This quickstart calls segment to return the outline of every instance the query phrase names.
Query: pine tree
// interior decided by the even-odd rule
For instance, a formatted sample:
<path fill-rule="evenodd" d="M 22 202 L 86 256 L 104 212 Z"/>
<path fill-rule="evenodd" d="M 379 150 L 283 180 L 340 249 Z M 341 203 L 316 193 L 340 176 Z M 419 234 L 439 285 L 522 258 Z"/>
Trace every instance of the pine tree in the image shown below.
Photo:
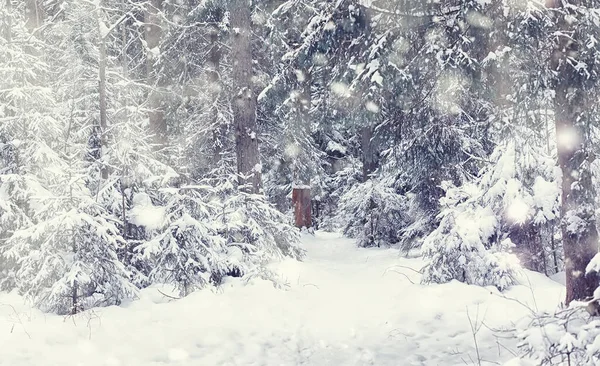
<path fill-rule="evenodd" d="M 430 261 L 425 267 L 422 282 L 427 283 L 444 283 L 454 280 L 481 286 L 494 286 L 501 290 L 515 284 L 516 260 L 505 253 L 512 244 L 509 239 L 501 240 L 499 233 L 499 222 L 490 207 L 482 205 L 477 202 L 477 196 L 482 193 L 477 191 L 477 187 L 467 184 L 460 188 L 454 187 L 448 183 L 445 187 L 447 194 L 441 201 L 443 209 L 440 215 L 440 225 L 424 239 L 422 250 L 424 256 Z"/>
<path fill-rule="evenodd" d="M 596 116 L 588 114 L 585 108 L 597 94 L 598 71 L 592 66 L 596 56 L 595 51 L 586 51 L 586 45 L 595 41 L 597 15 L 587 1 L 574 1 L 566 2 L 550 1 L 548 6 L 555 9 L 556 23 L 558 32 L 551 67 L 557 74 L 554 103 L 558 146 L 558 161 L 563 174 L 562 187 L 561 225 L 567 277 L 567 290 L 566 303 L 576 300 L 591 297 L 599 284 L 597 272 L 586 272 L 586 267 L 598 251 L 598 235 L 594 208 L 595 194 L 590 166 L 593 160 L 590 138 L 592 127 L 596 121 Z"/>

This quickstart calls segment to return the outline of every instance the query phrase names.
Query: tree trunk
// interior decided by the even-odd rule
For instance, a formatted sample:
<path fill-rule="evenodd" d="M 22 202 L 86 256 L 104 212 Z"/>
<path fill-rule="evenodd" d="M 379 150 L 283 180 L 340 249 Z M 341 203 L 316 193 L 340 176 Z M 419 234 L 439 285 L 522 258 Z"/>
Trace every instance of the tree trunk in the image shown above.
<path fill-rule="evenodd" d="M 380 112 L 373 112 L 369 111 L 370 115 L 366 118 L 365 125 L 359 129 L 362 153 L 361 158 L 363 167 L 362 170 L 363 182 L 366 182 L 376 170 L 379 162 L 378 155 L 374 141 L 374 133 L 375 125 L 381 116 Z M 372 38 L 372 30 L 371 26 L 372 20 L 370 11 L 365 10 L 364 13 L 365 18 L 364 23 L 364 29 L 365 37 Z"/>
<path fill-rule="evenodd" d="M 370 177 L 375 171 L 378 167 L 378 156 L 373 140 L 374 135 L 372 126 L 366 126 L 361 128 L 362 161 L 363 165 L 363 181 L 367 181 Z"/>
<path fill-rule="evenodd" d="M 310 69 L 305 65 L 309 62 L 301 61 L 297 66 L 296 81 L 298 89 L 298 93 L 296 101 L 297 117 L 292 126 L 291 137 L 298 145 L 298 153 L 293 157 L 292 166 L 294 184 L 303 186 L 310 185 L 311 177 L 311 173 L 306 161 L 307 157 L 306 152 L 302 151 L 306 146 L 302 142 L 310 137 L 310 113 L 312 106 L 312 77 Z"/>
<path fill-rule="evenodd" d="M 6 1 L 6 5 L 5 20 L 4 36 L 8 45 L 12 42 L 12 24 L 11 19 L 12 13 L 11 15 L 12 5 L 12 0 L 4 0 Z"/>
<path fill-rule="evenodd" d="M 106 79 L 107 56 L 106 53 L 106 41 L 105 36 L 102 32 L 104 28 L 99 25 L 102 23 L 101 10 L 98 8 L 99 42 L 99 115 L 99 125 L 97 131 L 98 135 L 98 139 L 100 142 L 100 146 L 99 157 L 101 158 L 106 146 L 107 115 L 107 102 Z M 101 175 L 103 179 L 108 179 L 108 171 L 106 165 L 102 163 L 101 168 Z"/>
<path fill-rule="evenodd" d="M 557 71 L 558 77 L 555 93 L 555 122 L 558 151 L 558 161 L 563 174 L 562 190 L 561 227 L 563 239 L 567 288 L 566 303 L 591 297 L 598 286 L 598 273 L 586 274 L 586 266 L 598 251 L 598 237 L 594 210 L 595 194 L 590 166 L 589 122 L 585 115 L 585 97 L 583 87 L 583 76 L 568 62 L 567 57 L 577 57 L 579 46 L 573 23 L 566 20 L 566 16 L 573 16 L 560 0 L 550 1 L 546 4 L 558 9 L 558 25 L 561 30 L 552 59 L 552 69 Z"/>
<path fill-rule="evenodd" d="M 163 0 L 149 0 L 146 5 L 144 16 L 145 18 L 145 38 L 147 49 L 146 67 L 147 83 L 150 89 L 148 94 L 149 104 L 149 113 L 148 113 L 150 132 L 154 136 L 158 150 L 167 144 L 167 128 L 162 105 L 162 99 L 159 91 L 161 84 L 160 75 L 158 63 L 160 55 L 160 45 L 162 34 L 160 15 L 163 4 Z"/>
<path fill-rule="evenodd" d="M 222 52 L 220 43 L 219 30 L 218 26 L 215 24 L 210 26 L 209 30 L 211 46 L 208 59 L 209 66 L 208 77 L 210 83 L 209 87 L 209 91 L 212 95 L 211 100 L 213 104 L 211 109 L 212 119 L 213 137 L 214 155 L 213 157 L 215 165 L 220 161 L 224 146 L 224 142 L 226 135 L 226 126 L 222 125 L 219 120 L 219 104 L 221 92 L 220 65 L 221 64 Z M 215 10 L 215 16 L 212 20 L 216 23 L 220 17 Z"/>
<path fill-rule="evenodd" d="M 232 73 L 234 90 L 237 94 L 233 97 L 232 105 L 235 130 L 237 166 L 240 188 L 246 192 L 259 193 L 261 186 L 261 171 L 258 142 L 257 119 L 256 115 L 257 101 L 253 88 L 252 81 L 253 70 L 251 36 L 251 10 L 248 0 L 231 0 L 231 24 L 233 31 L 232 56 Z"/>
<path fill-rule="evenodd" d="M 299 228 L 312 228 L 311 205 L 311 192 L 310 188 L 306 187 L 298 187 L 293 189 L 292 200 L 294 207 L 295 225 Z"/>
<path fill-rule="evenodd" d="M 26 26 L 31 33 L 36 29 L 40 27 L 44 19 L 44 13 L 42 5 L 42 1 L 38 0 L 27 0 L 25 4 L 27 13 L 27 19 Z"/>

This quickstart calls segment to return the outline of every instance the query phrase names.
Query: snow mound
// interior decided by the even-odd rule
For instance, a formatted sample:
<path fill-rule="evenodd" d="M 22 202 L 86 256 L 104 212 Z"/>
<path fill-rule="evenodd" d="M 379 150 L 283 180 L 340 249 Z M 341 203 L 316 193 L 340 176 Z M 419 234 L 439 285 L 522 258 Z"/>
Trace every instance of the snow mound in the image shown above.
<path fill-rule="evenodd" d="M 318 232 L 315 236 L 305 235 L 302 242 L 308 256 L 304 262 L 288 259 L 270 266 L 287 282 L 287 290 L 276 289 L 271 282 L 253 278 L 247 285 L 243 279 L 228 279 L 220 289 L 198 291 L 181 300 L 174 300 L 169 288 L 152 287 L 141 292 L 140 299 L 123 305 L 91 310 L 73 317 L 63 317 L 39 313 L 15 294 L 0 293 L 0 365 L 20 366 L 83 365 L 89 366 L 216 365 L 459 365 L 477 356 L 469 323 L 484 324 L 476 334 L 481 355 L 484 360 L 501 363 L 511 360 L 514 356 L 504 348 L 515 350 L 512 340 L 497 339 L 491 330 L 509 327 L 530 311 L 525 307 L 553 309 L 562 298 L 564 288 L 554 281 L 530 272 L 525 274 L 532 287 L 516 286 L 502 294 L 493 288 L 470 286 L 455 281 L 444 285 L 421 286 L 419 270 L 424 264 L 421 259 L 405 259 L 395 249 L 360 249 L 351 241 L 332 234 Z"/>

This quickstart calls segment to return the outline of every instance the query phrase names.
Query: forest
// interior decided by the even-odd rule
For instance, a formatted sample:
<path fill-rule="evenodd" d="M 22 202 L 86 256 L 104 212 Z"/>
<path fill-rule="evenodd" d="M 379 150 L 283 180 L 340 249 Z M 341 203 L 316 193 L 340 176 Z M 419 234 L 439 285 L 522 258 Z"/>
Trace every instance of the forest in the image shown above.
<path fill-rule="evenodd" d="M 150 289 L 165 285 L 175 289 L 168 299 L 182 301 L 205 291 L 220 291 L 235 279 L 269 282 L 282 293 L 286 288 L 272 263 L 309 262 L 320 252 L 312 241 L 336 233 L 352 242 L 352 253 L 384 253 L 389 260 L 420 261 L 409 277 L 425 290 L 465 284 L 504 295 L 520 286 L 536 287 L 528 278 L 562 278 L 561 297 L 546 312 L 536 308 L 526 325 L 514 323 L 510 338 L 519 342 L 514 365 L 587 365 L 600 364 L 600 263 L 598 230 L 600 165 L 596 158 L 600 148 L 600 0 L 0 0 L 0 293 L 14 295 L 40 313 L 71 317 L 134 302 Z M 309 192 L 303 203 L 309 225 L 298 224 L 298 192 Z M 449 361 L 411 363 L 396 359 L 388 365 L 455 365 Z M 477 357 L 464 364 L 485 365 L 472 327 Z M 307 364 L 336 364 L 321 360 Z"/>

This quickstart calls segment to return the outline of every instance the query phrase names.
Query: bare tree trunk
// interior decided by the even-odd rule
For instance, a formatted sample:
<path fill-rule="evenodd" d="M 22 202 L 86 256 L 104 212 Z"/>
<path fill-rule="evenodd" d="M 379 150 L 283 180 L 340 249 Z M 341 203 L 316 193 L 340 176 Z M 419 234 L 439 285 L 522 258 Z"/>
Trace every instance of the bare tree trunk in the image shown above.
<path fill-rule="evenodd" d="M 378 156 L 373 140 L 374 135 L 372 126 L 366 126 L 361 128 L 362 161 L 363 165 L 363 181 L 367 181 L 370 177 L 375 171 L 378 167 Z"/>
<path fill-rule="evenodd" d="M 99 125 L 97 130 L 100 146 L 99 157 L 101 157 L 106 145 L 107 117 L 107 101 L 106 78 L 107 57 L 106 52 L 106 36 L 103 32 L 105 27 L 100 26 L 102 23 L 101 10 L 97 9 L 99 36 L 99 115 Z M 101 175 L 103 179 L 108 179 L 108 171 L 106 165 L 102 163 L 101 170 Z"/>
<path fill-rule="evenodd" d="M 209 91 L 212 95 L 211 102 L 212 100 L 213 105 L 211 109 L 212 118 L 213 136 L 214 154 L 213 158 L 215 163 L 220 162 L 222 153 L 223 153 L 224 141 L 226 137 L 226 126 L 221 126 L 219 119 L 219 104 L 221 92 L 220 65 L 221 64 L 222 52 L 220 43 L 219 30 L 216 24 L 211 26 L 209 30 L 210 36 L 210 42 L 211 46 L 208 59 L 209 63 L 209 67 L 208 78 L 210 83 L 209 87 Z M 216 17 L 212 20 L 216 22 Z"/>
<path fill-rule="evenodd" d="M 555 90 L 555 121 L 558 150 L 558 161 L 563 174 L 562 191 L 561 226 L 565 259 L 566 281 L 567 288 L 566 303 L 591 297 L 598 286 L 598 273 L 586 274 L 586 267 L 590 261 L 598 252 L 598 235 L 594 210 L 595 194 L 592 182 L 589 133 L 589 123 L 585 116 L 585 97 L 582 82 L 583 78 L 568 61 L 568 57 L 577 57 L 579 46 L 577 36 L 573 24 L 565 19 L 571 11 L 558 0 L 548 0 L 546 4 L 561 10 L 557 14 L 561 32 L 552 59 L 552 68 L 558 72 L 558 80 Z"/>
<path fill-rule="evenodd" d="M 79 309 L 78 306 L 78 288 L 79 288 L 77 279 L 72 282 L 71 295 L 71 315 L 77 314 Z M 71 246 L 72 254 L 76 256 L 78 251 L 77 244 L 77 236 L 75 232 L 72 232 L 71 237 Z M 72 207 L 75 207 L 75 204 L 72 184 L 70 184 L 69 189 L 69 196 Z M 69 181 L 71 181 L 71 175 L 69 172 Z"/>
<path fill-rule="evenodd" d="M 296 81 L 299 88 L 296 104 L 297 112 L 297 119 L 293 121 L 294 125 L 292 131 L 293 137 L 299 144 L 298 149 L 301 150 L 305 148 L 302 142 L 310 137 L 310 127 L 311 121 L 310 113 L 312 106 L 312 75 L 310 69 L 305 65 L 307 61 L 300 61 L 300 65 L 297 65 Z M 302 159 L 307 159 L 307 154 L 298 152 L 293 158 L 292 166 L 293 174 L 293 180 L 296 185 L 303 186 L 310 186 L 311 174 L 310 169 L 306 166 L 302 166 Z"/>
<path fill-rule="evenodd" d="M 261 188 L 261 170 L 258 141 L 257 120 L 256 114 L 257 104 L 256 96 L 253 90 L 252 80 L 253 70 L 251 36 L 251 10 L 248 0 L 231 0 L 231 23 L 233 31 L 232 60 L 234 90 L 237 94 L 233 97 L 232 104 L 235 128 L 237 167 L 241 189 L 253 193 L 259 193 Z"/>
<path fill-rule="evenodd" d="M 164 117 L 164 112 L 159 88 L 161 83 L 158 64 L 158 57 L 160 57 L 160 45 L 162 34 L 160 15 L 163 5 L 163 0 L 149 0 L 146 5 L 145 14 L 145 38 L 147 49 L 146 70 L 148 87 L 151 88 L 148 95 L 149 101 L 149 121 L 150 131 L 155 138 L 158 148 L 164 147 L 167 142 L 167 126 Z"/>
<path fill-rule="evenodd" d="M 378 167 L 378 158 L 373 139 L 374 135 L 374 127 L 373 123 L 380 117 L 379 113 L 378 113 L 368 117 L 365 125 L 359 129 L 362 152 L 361 158 L 363 166 L 362 170 L 363 182 L 366 182 Z M 364 31 L 367 38 L 372 38 L 372 31 L 371 24 L 372 20 L 370 11 L 365 11 L 365 27 Z"/>

